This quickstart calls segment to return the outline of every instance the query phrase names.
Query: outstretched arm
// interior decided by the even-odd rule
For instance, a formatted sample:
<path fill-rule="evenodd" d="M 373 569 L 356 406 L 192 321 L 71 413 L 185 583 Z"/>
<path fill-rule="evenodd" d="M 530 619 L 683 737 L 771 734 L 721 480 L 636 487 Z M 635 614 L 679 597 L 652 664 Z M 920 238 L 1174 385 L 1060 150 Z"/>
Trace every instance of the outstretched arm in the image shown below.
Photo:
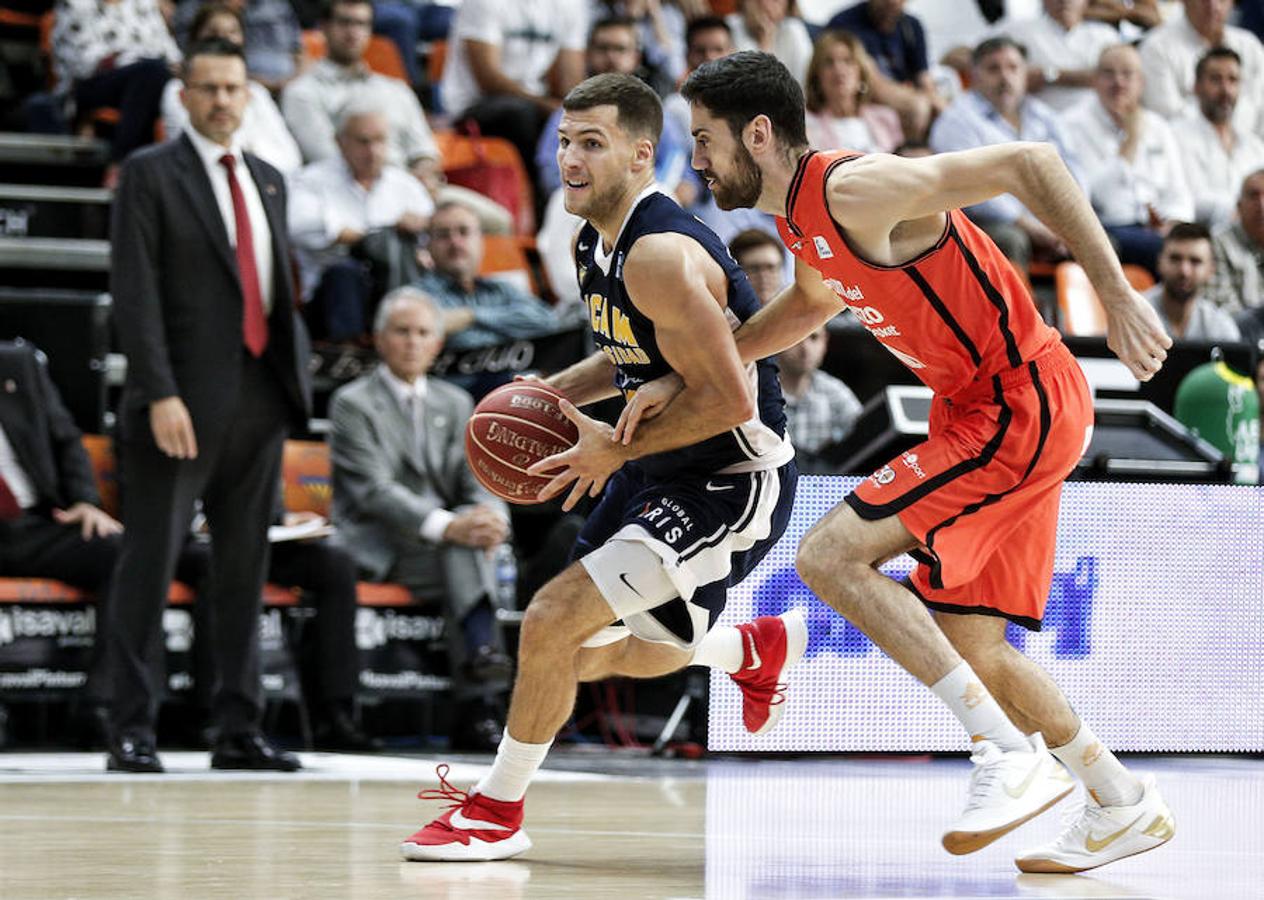
<path fill-rule="evenodd" d="M 902 222 L 914 227 L 955 208 L 972 205 L 1003 193 L 1010 193 L 1065 242 L 1087 274 L 1107 311 L 1109 346 L 1140 380 L 1147 380 L 1159 369 L 1171 344 L 1151 306 L 1129 286 L 1114 252 L 1091 206 L 1052 144 L 1015 142 L 916 159 L 879 155 L 866 156 L 836 168 L 827 188 L 831 215 L 846 231 L 850 239 L 879 262 L 900 261 L 883 259 L 890 251 L 892 233 Z"/>

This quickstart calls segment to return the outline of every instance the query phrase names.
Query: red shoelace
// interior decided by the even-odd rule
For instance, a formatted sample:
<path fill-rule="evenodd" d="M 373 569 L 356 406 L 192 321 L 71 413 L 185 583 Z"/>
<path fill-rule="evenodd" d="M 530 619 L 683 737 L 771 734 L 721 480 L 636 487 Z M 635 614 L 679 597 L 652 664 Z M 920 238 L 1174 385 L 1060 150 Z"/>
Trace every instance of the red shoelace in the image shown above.
<path fill-rule="evenodd" d="M 437 766 L 436 770 L 439 780 L 439 789 L 423 789 L 417 794 L 418 799 L 429 800 L 448 801 L 447 809 L 453 809 L 462 807 L 469 802 L 470 798 L 469 792 L 458 789 L 449 782 L 446 777 L 451 767 L 445 763 Z"/>

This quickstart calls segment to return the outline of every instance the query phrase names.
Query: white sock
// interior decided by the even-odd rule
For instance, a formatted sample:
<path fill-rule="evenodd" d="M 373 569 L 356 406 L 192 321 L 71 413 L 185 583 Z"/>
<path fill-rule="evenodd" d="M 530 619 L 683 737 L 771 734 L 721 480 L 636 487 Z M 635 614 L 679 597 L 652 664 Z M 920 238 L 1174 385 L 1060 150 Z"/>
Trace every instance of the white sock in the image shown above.
<path fill-rule="evenodd" d="M 738 671 L 742 667 L 744 660 L 744 652 L 741 632 L 734 626 L 719 626 L 709 631 L 699 643 L 689 664 L 720 669 L 731 674 Z"/>
<path fill-rule="evenodd" d="M 1128 771 L 1113 753 L 1102 744 L 1087 725 L 1081 722 L 1080 728 L 1073 739 L 1065 745 L 1050 749 L 1054 756 L 1070 769 L 1083 783 L 1095 800 L 1102 806 L 1130 806 L 1140 801 L 1144 791 L 1143 783 L 1138 778 Z"/>
<path fill-rule="evenodd" d="M 1030 749 L 1030 745 L 1025 736 L 1012 724 L 978 677 L 964 660 L 930 688 L 949 708 L 962 724 L 973 741 L 989 740 L 1005 751 Z"/>
<path fill-rule="evenodd" d="M 552 741 L 538 744 L 520 742 L 512 738 L 506 729 L 499 745 L 491 771 L 478 782 L 473 791 L 496 800 L 514 802 L 522 799 L 530 782 L 549 751 Z"/>

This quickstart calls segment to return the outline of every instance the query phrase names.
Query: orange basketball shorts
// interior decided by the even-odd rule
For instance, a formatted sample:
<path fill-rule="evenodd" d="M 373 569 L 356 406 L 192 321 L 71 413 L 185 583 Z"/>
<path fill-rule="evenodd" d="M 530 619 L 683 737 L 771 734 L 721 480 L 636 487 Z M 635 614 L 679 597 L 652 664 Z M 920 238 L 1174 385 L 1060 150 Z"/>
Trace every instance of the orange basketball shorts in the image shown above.
<path fill-rule="evenodd" d="M 1079 365 L 1062 343 L 1038 359 L 972 387 L 950 399 L 935 397 L 931 408 L 928 439 L 894 459 L 863 481 L 846 501 L 862 518 L 873 520 L 895 515 L 923 545 L 910 553 L 917 562 L 908 585 L 932 610 L 999 615 L 1032 630 L 1039 630 L 1052 578 L 1061 485 L 1085 451 L 1093 422 L 1092 397 Z"/>

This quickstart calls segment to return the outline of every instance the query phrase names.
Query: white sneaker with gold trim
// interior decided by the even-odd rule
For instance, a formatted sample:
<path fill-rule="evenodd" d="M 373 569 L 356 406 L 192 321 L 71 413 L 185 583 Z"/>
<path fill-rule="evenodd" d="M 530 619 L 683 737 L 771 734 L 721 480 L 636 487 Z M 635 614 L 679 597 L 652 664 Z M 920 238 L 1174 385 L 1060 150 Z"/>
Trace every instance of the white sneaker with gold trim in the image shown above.
<path fill-rule="evenodd" d="M 1015 861 L 1021 871 L 1029 873 L 1074 873 L 1096 868 L 1126 857 L 1152 850 L 1170 840 L 1175 833 L 1175 819 L 1159 793 L 1153 775 L 1142 778 L 1144 793 L 1137 803 L 1126 806 L 1101 806 L 1090 794 L 1086 794 L 1083 808 L 1064 832 L 1053 842 L 1019 856 Z"/>
<path fill-rule="evenodd" d="M 1046 749 L 1042 736 L 1038 733 L 1028 736 L 1029 749 L 1005 752 L 989 740 L 975 741 L 971 758 L 974 764 L 966 808 L 951 829 L 943 835 L 942 844 L 948 852 L 959 855 L 976 852 L 1057 803 L 1074 789 L 1074 783 L 1063 767 Z"/>

